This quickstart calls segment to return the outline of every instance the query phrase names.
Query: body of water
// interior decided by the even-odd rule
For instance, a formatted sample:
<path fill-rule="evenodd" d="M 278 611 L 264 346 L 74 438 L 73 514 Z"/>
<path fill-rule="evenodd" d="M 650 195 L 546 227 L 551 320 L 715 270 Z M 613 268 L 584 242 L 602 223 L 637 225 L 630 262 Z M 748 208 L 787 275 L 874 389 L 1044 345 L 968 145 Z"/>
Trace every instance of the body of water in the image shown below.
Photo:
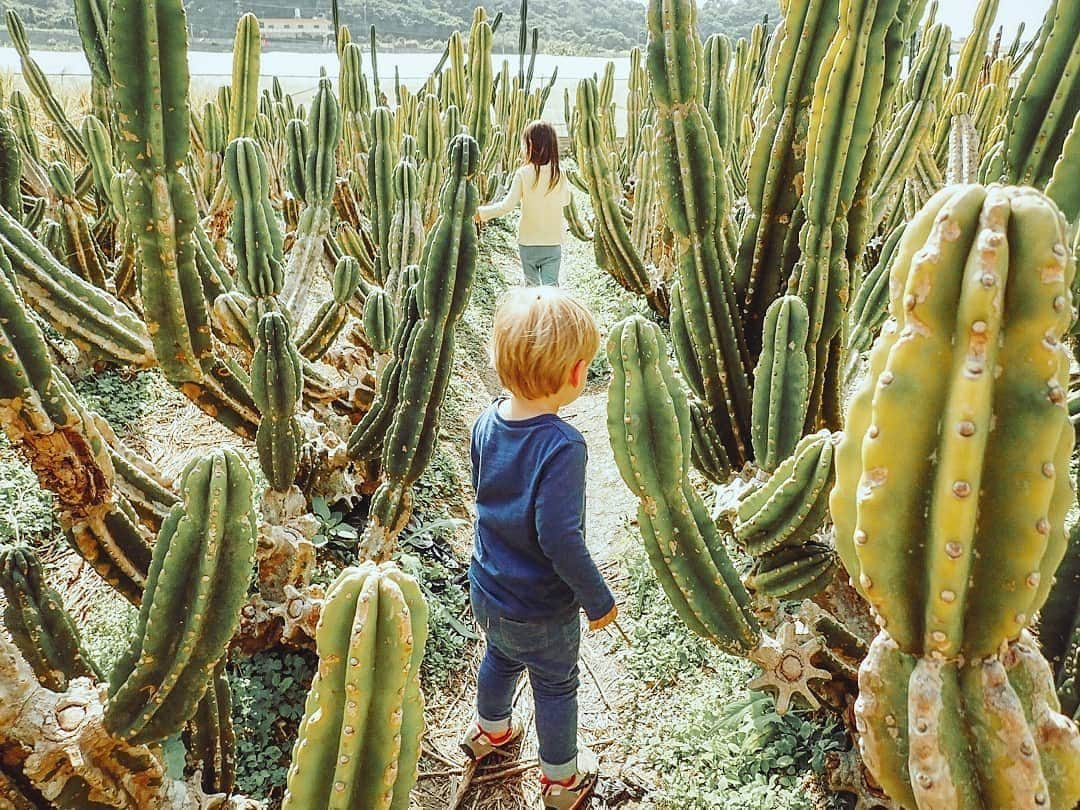
<path fill-rule="evenodd" d="M 578 82 L 584 78 L 601 74 L 608 62 L 614 62 L 616 79 L 615 101 L 619 111 L 617 116 L 620 135 L 625 125 L 624 107 L 629 58 L 601 58 L 537 54 L 533 81 L 546 85 L 557 66 L 558 76 L 545 111 L 545 117 L 565 132 L 563 90 L 569 90 L 573 102 Z M 339 62 L 334 52 L 319 53 L 270 51 L 262 53 L 261 72 L 267 85 L 275 75 L 287 91 L 301 100 L 314 92 L 321 70 L 325 69 L 328 75 L 336 81 Z M 414 90 L 420 87 L 441 58 L 439 53 L 387 53 L 378 53 L 380 81 L 385 92 L 392 88 L 396 68 L 403 84 Z M 81 85 L 89 81 L 89 68 L 82 52 L 50 51 L 32 51 L 33 57 L 58 89 L 66 84 Z M 215 88 L 230 81 L 232 56 L 229 52 L 189 51 L 189 62 L 193 83 L 197 86 Z M 14 48 L 0 48 L 0 70 L 17 74 L 21 72 L 20 60 Z M 493 55 L 494 71 L 499 72 L 503 59 L 509 62 L 512 76 L 517 73 L 517 53 Z M 370 80 L 370 61 L 363 67 Z"/>

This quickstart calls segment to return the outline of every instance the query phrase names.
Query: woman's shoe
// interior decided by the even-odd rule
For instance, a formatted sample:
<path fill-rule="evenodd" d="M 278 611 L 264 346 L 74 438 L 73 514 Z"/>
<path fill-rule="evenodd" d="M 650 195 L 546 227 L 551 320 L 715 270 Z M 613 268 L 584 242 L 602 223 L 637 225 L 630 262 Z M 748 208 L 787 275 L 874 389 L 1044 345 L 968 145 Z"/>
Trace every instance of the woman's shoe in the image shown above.
<path fill-rule="evenodd" d="M 475 761 L 480 761 L 492 753 L 505 748 L 520 738 L 524 730 L 523 722 L 518 716 L 512 716 L 509 730 L 503 735 L 494 735 L 480 728 L 478 720 L 474 720 L 463 736 L 460 745 L 464 753 Z"/>

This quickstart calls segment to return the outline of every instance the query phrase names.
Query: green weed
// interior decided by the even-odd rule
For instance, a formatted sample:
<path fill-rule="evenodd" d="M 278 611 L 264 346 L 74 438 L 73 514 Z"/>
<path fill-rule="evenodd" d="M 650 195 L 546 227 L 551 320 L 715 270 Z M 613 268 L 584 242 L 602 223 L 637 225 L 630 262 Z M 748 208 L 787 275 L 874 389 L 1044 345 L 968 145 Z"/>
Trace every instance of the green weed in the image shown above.
<path fill-rule="evenodd" d="M 237 743 L 237 786 L 239 791 L 249 796 L 269 799 L 272 806 L 278 806 L 283 793 L 294 740 L 303 715 L 306 695 L 317 666 L 317 657 L 312 653 L 271 650 L 248 657 L 238 657 L 231 662 L 228 669 L 233 698 L 233 720 Z"/>
<path fill-rule="evenodd" d="M 636 552 L 624 562 L 628 575 L 628 614 L 635 620 L 633 648 L 628 651 L 627 668 L 646 685 L 651 698 L 637 703 L 636 715 L 627 725 L 635 729 L 633 745 L 662 779 L 657 806 L 692 810 L 750 808 L 757 810 L 812 810 L 814 803 L 803 786 L 809 774 L 822 774 L 827 753 L 844 749 L 845 737 L 839 724 L 827 716 L 799 710 L 778 716 L 772 697 L 745 689 L 756 669 L 748 661 L 725 655 L 687 630 L 667 601 L 643 553 Z"/>

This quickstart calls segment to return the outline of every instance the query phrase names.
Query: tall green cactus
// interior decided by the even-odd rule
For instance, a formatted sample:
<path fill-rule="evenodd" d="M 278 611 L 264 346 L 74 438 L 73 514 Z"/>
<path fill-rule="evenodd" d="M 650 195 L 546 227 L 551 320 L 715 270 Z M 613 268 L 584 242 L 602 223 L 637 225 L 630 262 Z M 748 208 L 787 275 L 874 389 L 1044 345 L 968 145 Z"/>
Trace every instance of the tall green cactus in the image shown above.
<path fill-rule="evenodd" d="M 47 175 L 60 202 L 59 209 L 61 231 L 63 235 L 63 255 L 66 265 L 79 276 L 99 289 L 108 289 L 106 277 L 107 273 L 105 261 L 91 233 L 90 226 L 84 214 L 81 203 L 77 199 L 76 182 L 69 166 L 62 162 L 53 162 L 47 169 Z"/>
<path fill-rule="evenodd" d="M 341 136 L 340 108 L 329 79 L 323 76 L 313 100 L 305 127 L 308 142 L 303 165 L 303 197 L 307 205 L 302 214 L 296 231 L 294 244 L 288 255 L 281 301 L 286 310 L 294 315 L 302 311 L 301 303 L 311 286 L 313 275 L 321 262 L 332 221 L 332 206 L 337 174 L 336 154 Z"/>
<path fill-rule="evenodd" d="M 20 185 L 22 170 L 22 161 L 17 136 L 5 112 L 0 109 L 0 205 L 21 221 L 23 214 L 23 206 Z"/>
<path fill-rule="evenodd" d="M 425 244 L 416 297 L 420 318 L 400 360 L 400 380 L 396 406 L 383 442 L 382 465 L 386 479 L 373 498 L 366 541 L 373 556 L 386 554 L 411 514 L 411 489 L 434 453 L 439 414 L 449 381 L 455 345 L 454 332 L 470 296 L 476 261 L 476 234 L 472 221 L 479 201 L 474 179 L 479 163 L 478 147 L 472 137 L 462 134 L 450 141 L 447 176 L 440 197 L 440 215 Z M 362 453 L 371 424 L 386 418 L 386 414 L 376 414 L 372 408 L 353 433 L 348 447 L 353 458 Z"/>
<path fill-rule="evenodd" d="M 18 547 L 0 547 L 0 585 L 6 600 L 2 623 L 43 686 L 54 691 L 65 691 L 69 680 L 79 677 L 88 677 L 96 681 L 104 679 L 101 672 L 83 647 L 77 625 L 64 607 L 62 597 L 46 583 L 41 562 L 31 549 Z"/>
<path fill-rule="evenodd" d="M 870 232 L 867 194 L 877 167 L 873 145 L 874 125 L 890 107 L 892 94 L 898 79 L 908 4 L 905 0 L 840 0 L 840 24 L 818 69 L 808 127 L 803 205 L 805 220 L 799 232 L 799 261 L 789 281 L 789 290 L 801 295 L 811 316 L 807 353 L 812 381 L 807 427 L 834 422 L 839 416 L 827 406 L 838 397 L 839 373 L 836 337 L 841 327 L 850 295 L 852 268 L 858 271 Z"/>
<path fill-rule="evenodd" d="M 438 214 L 438 195 L 441 185 L 444 166 L 445 145 L 446 141 L 442 127 L 440 107 L 437 96 L 428 93 L 424 98 L 419 110 L 417 133 L 417 143 L 419 152 L 421 179 L 421 213 L 425 229 L 433 224 Z"/>
<path fill-rule="evenodd" d="M 56 96 L 44 72 L 30 54 L 28 38 L 21 19 L 16 11 L 10 9 L 5 12 L 6 26 L 13 45 L 20 58 L 23 78 L 27 86 L 39 101 L 43 110 L 68 148 L 72 150 L 79 158 L 86 160 L 86 151 L 78 131 L 68 117 L 61 102 Z"/>
<path fill-rule="evenodd" d="M 428 633 L 428 609 L 417 582 L 389 562 L 379 566 L 369 562 L 343 570 L 328 591 L 315 635 L 320 665 L 312 683 L 294 750 L 282 806 L 287 810 L 321 810 L 334 807 L 356 807 L 368 810 L 407 810 L 416 779 L 424 721 L 424 701 L 420 686 L 420 668 Z"/>
<path fill-rule="evenodd" d="M 238 21 L 234 39 L 231 94 L 227 132 L 227 141 L 233 141 L 242 137 L 252 137 L 255 133 L 255 122 L 259 92 L 258 88 L 260 73 L 261 49 L 261 37 L 258 20 L 252 13 L 245 13 Z"/>
<path fill-rule="evenodd" d="M 464 123 L 470 135 L 475 139 L 482 154 L 486 151 L 491 134 L 491 108 L 493 97 L 492 36 L 491 27 L 487 20 L 477 17 L 473 21 L 468 40 L 468 55 L 467 70 L 468 92 L 466 97 L 457 103 L 464 103 Z"/>
<path fill-rule="evenodd" d="M 1060 341 L 1072 318 L 1070 288 L 1075 271 L 1065 220 L 1049 199 L 1030 188 L 963 186 L 940 191 L 910 224 L 892 273 L 889 322 L 872 350 L 869 373 L 852 401 L 836 457 L 837 481 L 831 497 L 837 548 L 856 587 L 871 603 L 881 629 L 861 670 L 857 714 L 864 760 L 889 795 L 908 806 L 991 807 L 1073 806 L 1080 797 L 1080 738 L 1074 725 L 1058 715 L 1051 673 L 1024 630 L 1044 602 L 1066 547 L 1064 516 L 1074 498 L 1067 469 L 1074 439 L 1065 405 L 1069 358 Z"/>
<path fill-rule="evenodd" d="M 721 448 L 730 465 L 737 468 L 750 457 L 751 396 L 748 369 L 749 359 L 733 285 L 733 263 L 723 233 L 723 221 L 729 216 L 730 200 L 719 143 L 710 118 L 701 101 L 702 47 L 696 31 L 697 10 L 693 0 L 653 0 L 648 7 L 647 63 L 656 109 L 656 168 L 664 214 L 675 237 L 678 288 L 672 302 L 672 335 L 680 365 L 694 395 L 702 402 L 712 433 L 695 432 L 695 442 L 705 442 L 708 435 L 719 436 L 723 447 L 700 454 L 715 455 Z"/>
<path fill-rule="evenodd" d="M 396 151 L 393 130 L 393 115 L 388 108 L 379 106 L 371 113 L 371 145 L 367 159 L 367 173 L 369 212 L 375 241 L 378 247 L 376 282 L 381 286 L 385 286 L 390 273 L 390 233 L 393 219 L 394 203 L 394 168 L 396 161 Z"/>
<path fill-rule="evenodd" d="M 303 387 L 303 371 L 300 357 L 292 340 L 287 319 L 281 312 L 267 311 L 260 318 L 257 328 L 257 344 L 252 363 L 251 378 L 253 396 L 262 416 L 256 436 L 260 465 L 272 488 L 284 492 L 292 485 L 296 477 L 304 434 L 297 420 L 295 412 Z"/>
<path fill-rule="evenodd" d="M 392 183 L 393 212 L 388 237 L 388 261 L 386 282 L 389 290 L 393 291 L 394 281 L 407 266 L 420 263 L 423 246 L 424 232 L 420 199 L 421 195 L 419 176 L 413 159 L 403 155 L 393 172 Z"/>
<path fill-rule="evenodd" d="M 736 268 L 736 286 L 746 325 L 747 341 L 753 353 L 760 344 L 761 330 L 767 308 L 788 279 L 798 257 L 796 238 L 803 216 L 801 205 L 806 155 L 806 135 L 815 81 L 829 44 L 839 25 L 839 0 L 814 0 L 804 3 L 786 3 L 769 60 L 771 75 L 761 120 L 751 147 L 747 173 L 747 200 L 750 211 L 743 226 Z M 751 116 L 752 81 L 750 63 L 754 57 L 748 47 L 737 50 L 734 74 L 733 115 L 739 118 Z"/>
<path fill-rule="evenodd" d="M 146 589 L 131 643 L 112 671 L 103 723 L 111 735 L 130 742 L 154 742 L 177 732 L 194 714 L 211 675 L 239 624 L 239 612 L 251 578 L 256 539 L 252 477 L 242 457 L 231 449 L 217 450 L 187 465 L 180 487 L 184 502 L 174 507 L 158 536 Z"/>
<path fill-rule="evenodd" d="M 726 553 L 720 534 L 696 488 L 688 480 L 692 438 L 691 413 L 687 396 L 668 364 L 667 350 L 658 327 L 637 315 L 618 323 L 608 339 L 608 355 L 613 377 L 608 396 L 608 432 L 621 477 L 641 502 L 638 511 L 639 525 L 650 563 L 675 610 L 690 629 L 727 652 L 747 658 L 762 667 L 764 673 L 749 683 L 750 688 L 776 690 L 778 712 L 785 712 L 796 694 L 815 707 L 819 704 L 809 688 L 810 680 L 830 677 L 810 662 L 820 644 L 797 640 L 792 624 L 783 625 L 777 640 L 764 633 L 752 611 L 750 597 Z"/>
<path fill-rule="evenodd" d="M 577 113 L 580 117 L 576 129 L 576 147 L 580 162 L 580 170 L 592 201 L 595 218 L 593 227 L 595 256 L 598 265 L 609 273 L 626 290 L 645 296 L 656 311 L 666 314 L 668 310 L 668 296 L 657 269 L 647 267 L 631 238 L 621 201 L 621 186 L 609 153 L 613 145 L 605 136 L 600 118 L 605 114 L 595 79 L 584 79 L 579 83 L 577 93 Z"/>
<path fill-rule="evenodd" d="M 873 209 L 872 220 L 875 226 L 880 223 L 901 189 L 904 180 L 914 167 L 921 145 L 930 141 L 940 104 L 944 69 L 948 59 L 951 36 L 949 27 L 938 24 L 930 28 L 921 44 L 917 60 L 897 92 L 903 105 L 894 115 L 881 149 L 883 161 L 871 193 Z"/>
<path fill-rule="evenodd" d="M 624 481 L 642 501 L 637 515 L 648 557 L 670 601 L 690 628 L 726 651 L 746 656 L 760 641 L 760 627 L 750 608 L 750 599 L 723 548 L 722 540 L 699 494 L 688 483 L 690 456 L 690 417 L 688 401 L 668 364 L 666 348 L 658 328 L 638 316 L 619 323 L 608 338 L 608 354 L 613 376 L 608 399 L 608 430 L 618 467 Z M 666 541 L 678 537 L 678 545 Z"/>
<path fill-rule="evenodd" d="M 284 272 L 283 239 L 269 196 L 269 169 L 261 148 L 255 140 L 249 137 L 240 137 L 229 143 L 225 153 L 223 173 L 235 205 L 233 212 L 231 237 L 236 259 L 236 277 L 242 290 L 249 295 L 262 298 L 276 296 L 282 289 Z"/>

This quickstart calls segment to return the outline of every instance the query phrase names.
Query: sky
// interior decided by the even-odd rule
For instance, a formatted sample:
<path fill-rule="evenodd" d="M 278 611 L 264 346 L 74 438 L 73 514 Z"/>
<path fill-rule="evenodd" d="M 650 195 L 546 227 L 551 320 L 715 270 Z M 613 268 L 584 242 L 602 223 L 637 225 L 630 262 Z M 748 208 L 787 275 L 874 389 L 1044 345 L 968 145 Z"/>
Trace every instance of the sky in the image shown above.
<path fill-rule="evenodd" d="M 1050 0 L 1000 0 L 996 24 L 1004 26 L 1006 38 L 1015 32 L 1021 21 L 1026 23 L 1025 38 L 1033 33 L 1034 29 L 1040 24 L 1050 4 Z M 950 26 L 955 37 L 965 36 L 970 33 L 972 21 L 980 0 L 940 0 L 939 5 L 938 20 Z M 1076 2 L 1079 0 L 1064 0 L 1068 2 Z"/>

